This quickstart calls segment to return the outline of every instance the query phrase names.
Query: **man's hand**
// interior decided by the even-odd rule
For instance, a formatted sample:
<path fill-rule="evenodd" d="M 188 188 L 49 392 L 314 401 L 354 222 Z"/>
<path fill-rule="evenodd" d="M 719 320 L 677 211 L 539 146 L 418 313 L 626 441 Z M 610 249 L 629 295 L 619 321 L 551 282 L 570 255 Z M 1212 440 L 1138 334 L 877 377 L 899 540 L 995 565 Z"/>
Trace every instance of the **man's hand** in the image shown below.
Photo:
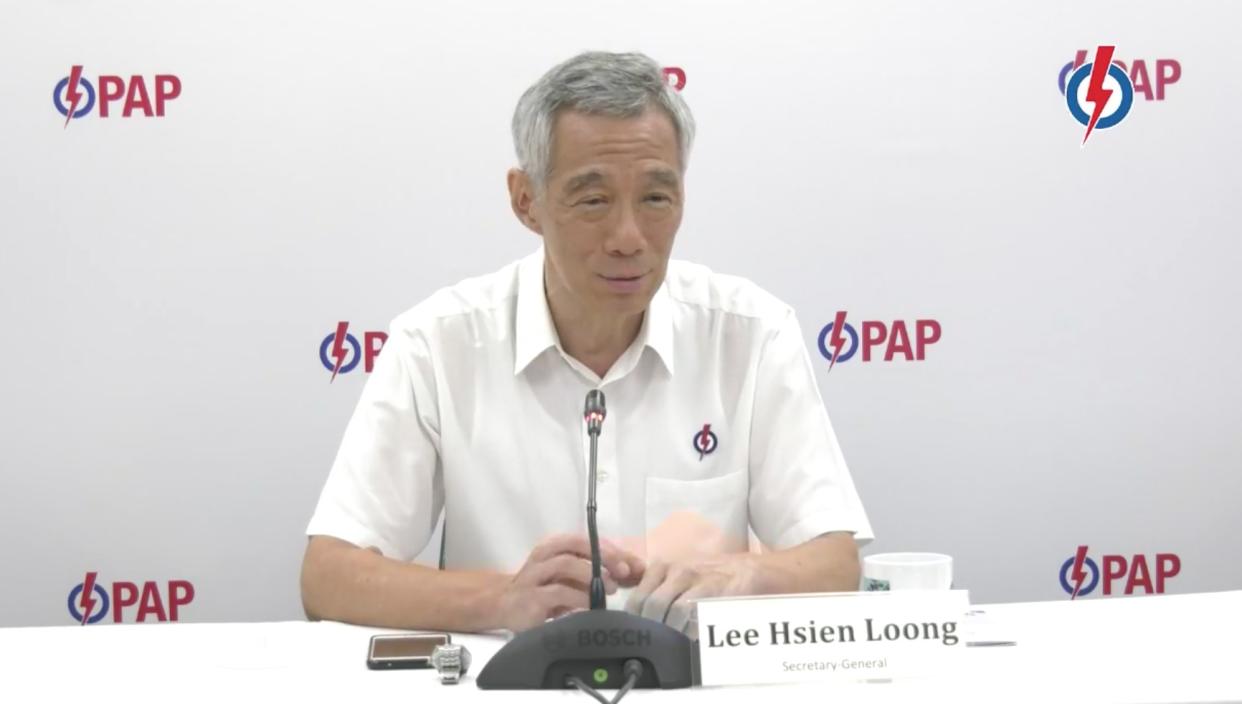
<path fill-rule="evenodd" d="M 708 597 L 758 594 L 762 588 L 757 577 L 759 564 L 756 556 L 749 553 L 739 553 L 670 564 L 662 561 L 653 561 L 638 587 L 631 592 L 626 604 L 626 611 L 660 622 L 695 637 L 695 628 L 691 621 L 695 600 Z"/>
<path fill-rule="evenodd" d="M 590 548 L 587 538 L 581 535 L 558 535 L 543 539 L 531 552 L 522 568 L 506 584 L 499 598 L 500 618 L 504 628 L 517 632 L 542 624 L 549 618 L 588 608 L 591 576 Z M 607 593 L 614 593 L 619 586 L 632 586 L 644 577 L 645 565 L 641 559 L 611 542 L 600 539 L 601 571 Z"/>
<path fill-rule="evenodd" d="M 858 588 L 859 570 L 857 546 L 852 534 L 832 531 L 794 547 L 782 550 L 681 558 L 673 561 L 653 559 L 639 585 L 630 594 L 625 610 L 656 621 L 660 621 L 697 639 L 697 624 L 692 619 L 696 600 L 709 597 L 832 591 L 851 591 Z"/>

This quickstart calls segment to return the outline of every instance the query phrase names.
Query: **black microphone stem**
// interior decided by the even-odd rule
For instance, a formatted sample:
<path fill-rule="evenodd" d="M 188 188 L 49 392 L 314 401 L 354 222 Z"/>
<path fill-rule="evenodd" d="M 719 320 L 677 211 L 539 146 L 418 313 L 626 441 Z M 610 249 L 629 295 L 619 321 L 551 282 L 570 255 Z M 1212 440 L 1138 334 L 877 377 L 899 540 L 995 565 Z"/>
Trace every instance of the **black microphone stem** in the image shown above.
<path fill-rule="evenodd" d="M 590 610 L 596 610 L 607 609 L 605 589 L 601 573 L 601 564 L 600 549 L 596 516 L 597 451 L 599 431 L 598 427 L 589 432 L 589 463 L 587 517 L 589 539 L 590 543 L 592 576 L 590 587 Z"/>

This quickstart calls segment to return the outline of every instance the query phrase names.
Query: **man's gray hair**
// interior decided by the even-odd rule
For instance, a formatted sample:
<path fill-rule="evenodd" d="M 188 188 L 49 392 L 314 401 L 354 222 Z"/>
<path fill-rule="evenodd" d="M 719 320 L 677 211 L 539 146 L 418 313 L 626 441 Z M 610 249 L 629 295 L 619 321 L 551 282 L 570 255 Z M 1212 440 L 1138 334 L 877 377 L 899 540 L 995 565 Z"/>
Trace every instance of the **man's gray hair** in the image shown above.
<path fill-rule="evenodd" d="M 677 91 L 666 81 L 660 65 L 642 53 L 584 52 L 552 68 L 523 94 L 516 107 L 512 123 L 513 138 L 520 168 L 529 175 L 538 191 L 542 191 L 550 175 L 554 121 L 561 110 L 572 110 L 588 114 L 622 118 L 638 117 L 651 105 L 661 108 L 670 118 L 677 133 L 680 168 L 684 173 L 694 137 L 695 124 L 688 106 Z"/>

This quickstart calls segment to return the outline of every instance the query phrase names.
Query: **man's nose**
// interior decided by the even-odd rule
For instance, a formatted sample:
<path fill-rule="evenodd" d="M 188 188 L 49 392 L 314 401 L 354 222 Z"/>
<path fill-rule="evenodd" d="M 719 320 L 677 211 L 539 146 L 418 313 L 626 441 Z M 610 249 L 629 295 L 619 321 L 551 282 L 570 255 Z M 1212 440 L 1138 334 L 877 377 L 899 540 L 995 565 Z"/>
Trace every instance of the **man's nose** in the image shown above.
<path fill-rule="evenodd" d="M 639 253 L 644 249 L 645 241 L 634 206 L 625 205 L 618 208 L 616 222 L 605 244 L 607 251 L 620 256 L 631 256 Z"/>

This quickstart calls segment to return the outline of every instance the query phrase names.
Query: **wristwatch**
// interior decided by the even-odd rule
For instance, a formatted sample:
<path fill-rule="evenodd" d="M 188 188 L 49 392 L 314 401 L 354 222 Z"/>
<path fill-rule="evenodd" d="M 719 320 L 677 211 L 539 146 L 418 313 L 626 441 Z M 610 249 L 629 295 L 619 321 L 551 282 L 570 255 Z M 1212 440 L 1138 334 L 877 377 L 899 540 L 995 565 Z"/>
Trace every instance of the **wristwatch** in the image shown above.
<path fill-rule="evenodd" d="M 435 647 L 432 652 L 430 659 L 432 665 L 437 671 L 442 684 L 457 684 L 463 675 L 467 673 L 471 660 L 470 652 L 461 644 L 442 644 Z"/>

